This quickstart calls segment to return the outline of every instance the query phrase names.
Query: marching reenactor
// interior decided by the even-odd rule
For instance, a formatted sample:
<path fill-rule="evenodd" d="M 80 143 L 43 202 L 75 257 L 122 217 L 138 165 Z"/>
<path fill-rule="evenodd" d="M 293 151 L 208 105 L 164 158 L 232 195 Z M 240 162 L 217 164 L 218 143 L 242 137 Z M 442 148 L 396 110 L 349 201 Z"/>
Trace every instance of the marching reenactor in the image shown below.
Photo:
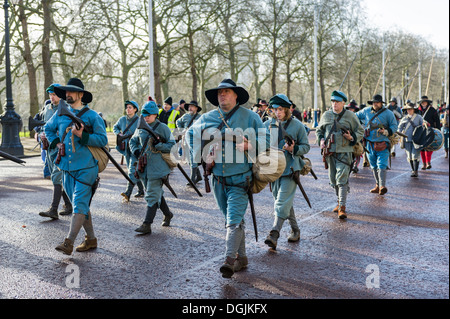
<path fill-rule="evenodd" d="M 117 143 L 116 150 L 125 157 L 129 177 L 138 187 L 138 193 L 135 194 L 135 197 L 144 197 L 144 188 L 142 182 L 135 177 L 135 166 L 136 160 L 132 155 L 129 146 L 129 140 L 133 135 L 137 127 L 139 107 L 138 103 L 134 101 L 125 101 L 125 107 L 126 115 L 121 117 L 113 127 L 113 131 L 117 138 Z M 120 194 L 124 197 L 124 201 L 129 202 L 130 200 L 134 185 L 128 182 L 126 191 Z"/>
<path fill-rule="evenodd" d="M 350 190 L 349 183 L 349 176 L 351 171 L 353 159 L 353 148 L 355 144 L 363 138 L 364 130 L 357 116 L 352 112 L 345 109 L 344 107 L 348 97 L 342 91 L 333 91 L 331 97 L 332 108 L 324 113 L 316 130 L 317 140 L 321 148 L 324 162 L 328 172 L 331 187 L 335 190 L 338 204 L 332 212 L 338 213 L 338 218 L 343 219 L 347 218 L 346 204 L 347 200 L 347 196 Z"/>
<path fill-rule="evenodd" d="M 353 158 L 352 171 L 356 174 L 357 174 L 359 170 L 359 166 L 361 159 L 364 156 L 362 155 Z M 357 103 L 354 99 L 350 101 L 350 102 L 345 108 L 350 111 L 355 113 L 359 111 L 359 108 Z"/>
<path fill-rule="evenodd" d="M 297 186 L 296 182 L 293 175 L 299 173 L 305 165 L 302 156 L 308 153 L 310 149 L 306 130 L 304 125 L 297 119 L 293 117 L 290 110 L 292 103 L 286 95 L 278 94 L 270 99 L 269 104 L 274 110 L 277 118 L 272 118 L 264 123 L 265 127 L 270 131 L 271 141 L 271 145 L 276 148 L 283 150 L 286 160 L 286 168 L 282 175 L 278 180 L 271 184 L 272 193 L 275 201 L 274 206 L 274 212 L 275 216 L 273 226 L 264 243 L 273 249 L 276 249 L 277 243 L 283 224 L 286 219 L 290 221 L 291 231 L 287 241 L 292 242 L 296 242 L 300 240 L 300 229 L 298 225 L 293 207 L 294 198 Z"/>
<path fill-rule="evenodd" d="M 269 105 L 266 100 L 260 100 L 256 106 L 258 107 L 258 115 L 260 116 L 263 123 L 269 119 L 270 117 L 270 112 Z"/>
<path fill-rule="evenodd" d="M 270 142 L 268 133 L 262 141 L 257 136 L 259 130 L 266 131 L 258 114 L 242 106 L 249 100 L 249 94 L 245 89 L 237 85 L 232 80 L 228 79 L 221 82 L 218 87 L 204 92 L 210 103 L 218 108 L 203 115 L 188 131 L 187 135 L 194 160 L 199 164 L 201 156 L 201 144 L 202 136 L 207 133 L 213 136 L 222 136 L 211 148 L 208 162 L 205 166 L 205 175 L 209 172 L 213 175 L 212 183 L 214 195 L 219 208 L 225 217 L 227 230 L 226 241 L 225 263 L 219 269 L 224 278 L 230 278 L 236 272 L 247 266 L 248 262 L 246 253 L 244 216 L 249 202 L 249 191 L 253 179 L 252 174 L 252 165 L 245 153 L 254 153 L 265 150 Z M 251 133 L 256 136 L 241 136 L 240 140 L 226 139 L 234 134 L 225 132 L 241 131 L 247 134 Z M 205 178 L 205 188 L 208 184 L 208 179 Z"/>
<path fill-rule="evenodd" d="M 415 148 L 413 142 L 413 133 L 415 128 L 419 126 L 423 125 L 423 120 L 422 116 L 418 112 L 418 108 L 415 104 L 408 100 L 406 104 L 403 108 L 403 110 L 406 110 L 407 114 L 400 122 L 398 130 L 407 136 L 407 138 L 402 138 L 402 146 L 405 150 L 407 155 L 407 159 L 410 164 L 412 170 L 411 177 L 418 177 L 418 170 L 420 158 L 420 150 Z"/>
<path fill-rule="evenodd" d="M 200 118 L 202 109 L 198 104 L 197 101 L 192 101 L 189 103 L 185 103 L 184 106 L 185 110 L 189 112 L 178 119 L 176 123 L 177 127 L 180 131 L 182 138 L 182 144 L 183 152 L 188 155 L 185 157 L 187 158 L 190 166 L 191 171 L 191 175 L 190 179 L 196 184 L 203 179 L 198 166 L 194 167 L 192 165 L 193 161 L 189 149 L 188 143 L 186 142 L 185 135 L 186 131 Z M 188 182 L 187 185 L 191 185 Z"/>
<path fill-rule="evenodd" d="M 424 121 L 428 127 L 434 128 L 440 130 L 441 128 L 440 120 L 439 115 L 436 109 L 432 105 L 433 101 L 426 96 L 422 96 L 420 101 L 418 101 L 420 114 L 422 115 Z M 422 170 L 430 169 L 432 168 L 431 164 L 431 160 L 433 151 L 421 150 L 421 157 L 423 165 Z"/>
<path fill-rule="evenodd" d="M 368 107 L 356 113 L 359 119 L 365 123 L 365 130 L 364 134 L 366 142 L 366 147 L 369 152 L 368 158 L 376 183 L 376 187 L 369 192 L 381 195 L 386 194 L 388 190 L 386 184 L 387 171 L 389 164 L 389 157 L 391 147 L 389 137 L 396 133 L 398 126 L 394 113 L 390 112 L 384 105 L 385 103 L 381 95 L 375 95 L 372 100 L 367 103 L 373 107 Z"/>
<path fill-rule="evenodd" d="M 95 237 L 90 206 L 92 198 L 98 185 L 98 174 L 99 170 L 98 163 L 88 147 L 105 147 L 108 142 L 104 121 L 95 111 L 89 109 L 88 105 L 92 100 L 92 94 L 84 89 L 82 81 L 76 78 L 71 78 L 66 85 L 53 88 L 56 94 L 70 105 L 69 110 L 82 120 L 85 124 L 77 128 L 68 116 L 53 116 L 43 128 L 50 144 L 50 150 L 59 149 L 58 155 L 55 161 L 56 166 L 63 172 L 63 186 L 73 206 L 73 214 L 68 236 L 61 245 L 57 246 L 56 250 L 68 255 L 72 254 L 74 242 L 82 226 L 86 233 L 84 242 L 75 249 L 80 252 L 89 250 L 97 247 L 97 238 Z M 91 129 L 92 133 L 86 131 L 87 126 Z"/>
<path fill-rule="evenodd" d="M 170 211 L 164 196 L 163 185 L 163 180 L 167 179 L 172 170 L 163 158 L 162 153 L 169 153 L 175 144 L 173 136 L 169 127 L 157 119 L 159 110 L 155 102 L 149 101 L 143 107 L 141 113 L 146 122 L 159 138 L 157 140 L 145 130 L 138 127 L 130 141 L 130 149 L 136 160 L 140 162 L 138 166 L 137 172 L 145 187 L 145 199 L 147 203 L 147 212 L 143 224 L 134 231 L 144 234 L 151 234 L 151 226 L 154 220 L 158 207 L 163 212 L 164 218 L 162 226 L 166 227 L 170 226 L 170 222 L 174 214 Z"/>
<path fill-rule="evenodd" d="M 36 132 L 40 133 L 40 139 L 42 142 L 44 152 L 46 152 L 45 162 L 49 170 L 54 189 L 53 190 L 53 196 L 52 203 L 48 211 L 38 213 L 41 216 L 51 218 L 54 220 L 58 219 L 58 207 L 62 196 L 64 201 L 63 210 L 59 212 L 59 215 L 70 215 L 72 212 L 72 205 L 62 185 L 62 171 L 60 171 L 54 163 L 56 157 L 58 152 L 57 149 L 49 149 L 49 143 L 42 128 L 44 127 L 35 128 Z M 41 114 L 41 118 L 46 124 L 57 111 L 58 106 L 60 99 L 54 92 L 54 88 L 61 85 L 56 83 L 49 86 L 46 91 L 49 95 L 51 103 L 47 104 Z"/>
<path fill-rule="evenodd" d="M 402 114 L 402 110 L 400 106 L 398 104 L 396 97 L 392 97 L 390 101 L 388 107 L 389 110 L 393 112 L 397 121 L 397 124 L 399 124 L 403 116 Z M 391 146 L 391 156 L 394 157 L 396 156 L 396 151 L 395 153 L 396 148 L 396 144 L 395 144 Z"/>

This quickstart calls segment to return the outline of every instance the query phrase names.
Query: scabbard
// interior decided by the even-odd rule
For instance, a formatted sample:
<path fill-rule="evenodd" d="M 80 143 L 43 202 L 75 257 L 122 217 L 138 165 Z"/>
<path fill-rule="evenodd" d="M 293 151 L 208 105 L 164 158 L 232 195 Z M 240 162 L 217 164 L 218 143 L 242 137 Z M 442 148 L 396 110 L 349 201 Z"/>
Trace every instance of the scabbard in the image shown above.
<path fill-rule="evenodd" d="M 300 181 L 299 175 L 297 171 L 297 173 L 293 172 L 293 178 L 296 183 L 298 186 L 303 196 L 308 204 L 311 209 L 312 207 L 310 201 Z"/>
<path fill-rule="evenodd" d="M 249 177 L 247 177 L 247 181 L 248 187 L 247 194 L 248 194 L 251 212 L 254 229 L 255 233 L 255 238 L 257 242 L 258 240 L 258 234 L 257 225 L 255 208 L 254 206 L 253 193 L 250 186 L 249 181 Z"/>
<path fill-rule="evenodd" d="M 164 184 L 166 186 L 175 198 L 178 198 L 177 194 L 175 192 L 171 186 L 169 182 L 168 176 L 164 178 L 162 178 L 163 185 Z"/>

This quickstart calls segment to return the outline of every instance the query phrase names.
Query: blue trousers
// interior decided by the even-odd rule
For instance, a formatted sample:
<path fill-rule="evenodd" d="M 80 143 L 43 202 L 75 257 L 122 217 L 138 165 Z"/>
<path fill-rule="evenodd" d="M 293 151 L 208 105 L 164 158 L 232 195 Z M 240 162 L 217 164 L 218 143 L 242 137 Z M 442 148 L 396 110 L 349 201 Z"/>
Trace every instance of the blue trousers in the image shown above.
<path fill-rule="evenodd" d="M 387 143 L 387 147 L 385 150 L 381 151 L 375 151 L 373 147 L 373 143 L 368 141 L 367 145 L 367 149 L 369 152 L 368 159 L 372 170 L 376 169 L 380 169 L 383 170 L 387 169 L 389 165 L 390 145 L 391 144 Z"/>
<path fill-rule="evenodd" d="M 221 177 L 214 177 L 212 182 L 215 199 L 219 208 L 225 217 L 226 223 L 226 227 L 239 224 L 243 221 L 248 205 L 249 197 L 248 199 L 246 176 L 250 177 L 249 181 L 252 182 L 251 171 L 249 173 L 231 176 L 224 179 Z"/>
<path fill-rule="evenodd" d="M 293 179 L 289 176 L 285 176 L 280 178 L 271 184 L 272 188 L 272 193 L 275 201 L 274 206 L 274 211 L 275 215 L 284 220 L 288 218 L 292 209 L 297 185 Z"/>
<path fill-rule="evenodd" d="M 89 168 L 71 172 L 63 171 L 63 187 L 71 202 L 73 207 L 73 214 L 83 214 L 87 217 L 90 210 L 90 202 L 92 195 L 92 188 L 93 187 L 89 186 L 94 184 L 98 175 L 98 166 L 96 166 Z"/>

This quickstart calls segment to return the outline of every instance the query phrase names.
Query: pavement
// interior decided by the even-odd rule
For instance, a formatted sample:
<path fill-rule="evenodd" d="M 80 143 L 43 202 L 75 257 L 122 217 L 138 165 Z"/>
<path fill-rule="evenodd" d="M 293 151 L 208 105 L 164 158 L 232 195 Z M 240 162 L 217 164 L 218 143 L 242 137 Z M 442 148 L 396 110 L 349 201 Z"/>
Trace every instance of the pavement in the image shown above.
<path fill-rule="evenodd" d="M 50 206 L 53 188 L 50 181 L 43 179 L 40 156 L 28 157 L 24 166 L 0 159 L 0 299 L 66 299 L 243 300 L 354 299 L 449 299 L 449 163 L 442 150 L 434 153 L 431 170 L 420 171 L 417 179 L 411 178 L 404 151 L 397 146 L 397 156 L 392 159 L 392 168 L 388 173 L 388 193 L 383 196 L 368 193 L 374 185 L 371 169 L 360 166 L 359 173 L 350 177 L 350 192 L 347 207 L 349 218 L 342 222 L 332 210 L 336 205 L 335 191 L 330 188 L 318 147 L 311 132 L 311 150 L 307 157 L 311 159 L 318 181 L 310 175 L 300 178 L 313 207 L 308 207 L 300 192 L 296 193 L 294 207 L 301 230 L 301 240 L 297 243 L 288 243 L 289 225 L 285 222 L 276 251 L 269 250 L 264 241 L 273 223 L 273 198 L 268 188 L 255 196 L 259 239 L 256 243 L 250 213 L 246 215 L 246 235 L 249 266 L 229 279 L 222 278 L 218 270 L 224 260 L 225 236 L 224 219 L 217 207 L 213 195 L 205 193 L 203 181 L 198 185 L 204 196 L 200 198 L 187 184 L 180 172 L 175 170 L 169 179 L 179 198 L 165 191 L 165 195 L 174 217 L 170 228 L 161 227 L 163 215 L 158 211 L 151 235 L 138 235 L 134 230 L 142 223 L 146 210 L 145 200 L 133 198 L 130 203 L 123 203 L 120 193 L 125 190 L 126 181 L 111 163 L 101 175 L 101 183 L 90 207 L 99 248 L 85 253 L 74 252 L 72 256 L 63 255 L 54 249 L 68 234 L 71 216 L 62 216 L 54 222 L 37 215 Z M 81 231 L 75 243 L 81 243 L 85 232 Z M 112 149 L 113 155 L 120 164 L 120 154 Z"/>

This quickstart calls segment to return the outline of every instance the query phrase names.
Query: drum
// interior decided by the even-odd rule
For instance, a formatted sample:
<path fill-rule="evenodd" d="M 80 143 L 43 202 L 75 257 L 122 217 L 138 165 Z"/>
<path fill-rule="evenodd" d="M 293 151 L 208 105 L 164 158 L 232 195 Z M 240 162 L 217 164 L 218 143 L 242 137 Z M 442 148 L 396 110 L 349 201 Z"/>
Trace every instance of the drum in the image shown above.
<path fill-rule="evenodd" d="M 442 148 L 444 143 L 444 139 L 443 135 L 441 131 L 435 128 L 433 128 L 435 136 L 434 135 L 434 139 L 432 143 L 423 150 L 428 151 L 437 151 Z"/>

